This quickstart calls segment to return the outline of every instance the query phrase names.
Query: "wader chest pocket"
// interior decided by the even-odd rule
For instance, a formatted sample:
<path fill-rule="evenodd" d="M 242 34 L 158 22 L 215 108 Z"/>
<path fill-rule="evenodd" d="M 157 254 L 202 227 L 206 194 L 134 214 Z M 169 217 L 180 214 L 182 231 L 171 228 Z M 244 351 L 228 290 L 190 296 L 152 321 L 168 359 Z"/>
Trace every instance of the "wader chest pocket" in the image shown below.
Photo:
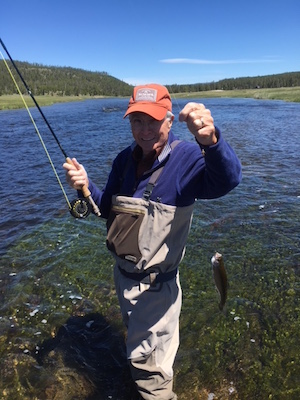
<path fill-rule="evenodd" d="M 130 261 L 136 264 L 140 261 L 142 255 L 139 248 L 138 241 L 140 227 L 144 216 L 144 212 L 140 210 L 132 210 L 115 206 L 113 206 L 107 221 L 107 235 L 106 244 L 108 249 L 120 258 Z"/>

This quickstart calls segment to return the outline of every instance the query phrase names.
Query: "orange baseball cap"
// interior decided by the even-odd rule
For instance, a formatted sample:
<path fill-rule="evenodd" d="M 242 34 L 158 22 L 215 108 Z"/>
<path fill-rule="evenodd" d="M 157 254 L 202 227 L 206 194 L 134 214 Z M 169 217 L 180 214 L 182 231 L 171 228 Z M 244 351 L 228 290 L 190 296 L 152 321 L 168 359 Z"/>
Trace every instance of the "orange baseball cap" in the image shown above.
<path fill-rule="evenodd" d="M 166 87 L 161 85 L 155 84 L 149 84 L 145 85 L 141 85 L 134 87 L 133 94 L 129 102 L 127 111 L 125 112 L 124 118 L 129 114 L 135 112 L 141 112 L 145 113 L 149 115 L 153 118 L 157 120 L 162 120 L 166 115 L 167 110 L 172 112 L 172 104 L 170 95 Z"/>

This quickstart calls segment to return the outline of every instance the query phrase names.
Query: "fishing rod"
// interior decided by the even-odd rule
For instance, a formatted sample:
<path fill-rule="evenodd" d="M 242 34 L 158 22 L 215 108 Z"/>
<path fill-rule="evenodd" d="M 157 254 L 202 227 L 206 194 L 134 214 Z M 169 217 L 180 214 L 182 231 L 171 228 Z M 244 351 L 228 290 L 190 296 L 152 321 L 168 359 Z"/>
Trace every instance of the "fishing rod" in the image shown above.
<path fill-rule="evenodd" d="M 86 185 L 83 186 L 81 190 L 85 199 L 76 199 L 71 202 L 68 199 L 55 168 L 47 149 L 30 111 L 25 100 L 13 75 L 6 61 L 1 52 L 0 52 L 6 67 L 20 95 L 37 133 L 40 140 L 57 179 L 62 191 L 64 195 L 70 211 L 71 215 L 76 218 L 86 218 L 90 213 L 92 209 L 97 216 L 100 216 L 101 214 L 98 207 L 92 198 L 91 193 Z M 70 157 L 68 157 L 46 117 L 40 107 L 31 91 L 19 70 L 6 47 L 1 38 L 0 37 L 0 42 L 7 55 L 11 62 L 14 68 L 21 80 L 43 119 L 49 129 L 55 140 L 59 148 L 63 154 L 65 158 L 67 163 L 74 165 Z"/>

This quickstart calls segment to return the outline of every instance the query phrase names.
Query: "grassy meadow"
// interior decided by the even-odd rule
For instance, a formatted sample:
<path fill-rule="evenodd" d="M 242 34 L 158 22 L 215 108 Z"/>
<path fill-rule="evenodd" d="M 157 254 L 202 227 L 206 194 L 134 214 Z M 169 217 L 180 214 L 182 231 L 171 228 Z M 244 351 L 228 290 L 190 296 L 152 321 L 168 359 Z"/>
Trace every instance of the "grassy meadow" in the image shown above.
<path fill-rule="evenodd" d="M 249 98 L 271 100 L 281 100 L 291 102 L 300 102 L 300 87 L 291 87 L 289 88 L 259 89 L 229 90 L 206 91 L 185 93 L 179 93 L 172 96 L 176 98 L 196 98 L 194 97 L 203 98 Z M 35 96 L 37 103 L 41 106 L 51 105 L 55 103 L 79 101 L 91 98 L 87 96 L 69 96 L 47 95 L 42 96 Z M 12 95 L 4 95 L 0 96 L 0 110 L 24 108 L 24 104 L 20 96 L 16 94 Z M 23 95 L 27 105 L 31 107 L 35 105 L 29 95 Z"/>
<path fill-rule="evenodd" d="M 281 100 L 291 102 L 300 102 L 300 87 L 289 87 L 287 88 L 261 89 L 252 89 L 230 90 L 225 90 L 205 91 L 188 93 L 178 94 L 174 97 L 181 98 L 193 98 L 197 97 L 202 98 L 249 98 L 269 100 Z"/>
<path fill-rule="evenodd" d="M 34 96 L 39 106 L 46 106 L 51 105 L 57 103 L 63 103 L 67 102 L 80 101 L 89 97 L 85 96 L 69 96 L 47 95 L 41 96 Z M 25 107 L 21 96 L 17 94 L 11 95 L 4 95 L 0 96 L 0 110 L 17 109 Z M 23 95 L 24 99 L 28 107 L 33 107 L 34 103 L 29 95 Z"/>

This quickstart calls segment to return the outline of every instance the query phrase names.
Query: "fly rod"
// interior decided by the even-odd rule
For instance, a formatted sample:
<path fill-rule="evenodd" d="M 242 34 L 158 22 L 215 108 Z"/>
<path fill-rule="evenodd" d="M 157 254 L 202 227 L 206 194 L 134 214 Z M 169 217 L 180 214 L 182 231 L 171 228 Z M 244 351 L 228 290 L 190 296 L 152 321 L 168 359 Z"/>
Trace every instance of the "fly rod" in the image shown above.
<path fill-rule="evenodd" d="M 99 217 L 101 214 L 98 207 L 93 200 L 90 192 L 87 186 L 85 184 L 81 189 L 84 196 L 86 200 L 82 199 L 77 199 L 71 202 L 70 203 L 68 199 L 58 176 L 47 149 L 33 118 L 23 96 L 15 79 L 12 73 L 7 64 L 5 59 L 1 53 L 2 58 L 9 73 L 21 97 L 42 144 L 51 165 L 65 197 L 70 211 L 71 215 L 77 218 L 84 218 L 88 216 L 92 208 L 94 212 Z M 66 160 L 66 162 L 73 165 L 73 163 L 70 157 L 68 157 L 46 117 L 40 107 L 31 91 L 19 70 L 6 47 L 1 38 L 0 37 L 0 42 L 7 55 L 11 62 L 14 68 L 21 80 L 25 87 L 27 92 L 30 96 L 33 101 L 39 112 L 54 138 L 59 148 L 63 154 Z"/>

